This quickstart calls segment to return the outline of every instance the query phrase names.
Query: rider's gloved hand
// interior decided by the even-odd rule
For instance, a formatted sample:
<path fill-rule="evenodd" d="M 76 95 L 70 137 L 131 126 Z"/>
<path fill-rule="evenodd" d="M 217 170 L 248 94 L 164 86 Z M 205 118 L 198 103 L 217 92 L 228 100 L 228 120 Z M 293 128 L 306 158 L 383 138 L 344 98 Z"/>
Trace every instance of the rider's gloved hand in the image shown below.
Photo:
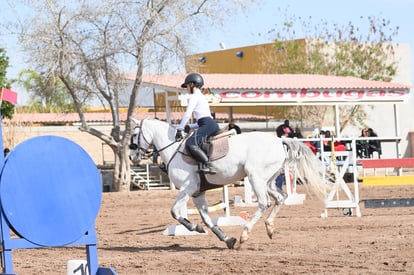
<path fill-rule="evenodd" d="M 189 133 L 191 129 L 189 125 L 186 125 L 184 129 L 184 132 L 188 134 Z"/>
<path fill-rule="evenodd" d="M 178 129 L 175 136 L 175 139 L 177 142 L 182 140 L 183 139 L 182 130 Z"/>

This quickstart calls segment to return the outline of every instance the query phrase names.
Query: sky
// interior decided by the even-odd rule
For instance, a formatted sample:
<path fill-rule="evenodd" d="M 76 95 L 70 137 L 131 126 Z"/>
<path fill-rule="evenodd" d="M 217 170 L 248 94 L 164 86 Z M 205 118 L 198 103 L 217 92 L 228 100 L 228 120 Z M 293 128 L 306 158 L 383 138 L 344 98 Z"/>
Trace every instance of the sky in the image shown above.
<path fill-rule="evenodd" d="M 241 14 L 236 18 L 228 17 L 228 23 L 224 27 L 205 35 L 208 37 L 203 37 L 203 45 L 199 48 L 210 51 L 219 49 L 219 43 L 222 42 L 229 48 L 266 43 L 271 42 L 272 37 L 266 34 L 284 21 L 278 9 L 279 6 L 282 11 L 286 10 L 297 17 L 308 18 L 310 15 L 316 23 L 321 19 L 334 23 L 343 24 L 350 22 L 360 22 L 360 15 L 365 17 L 372 16 L 391 20 L 391 26 L 399 26 L 400 30 L 399 35 L 395 38 L 395 42 L 402 43 L 408 43 L 414 47 L 414 19 L 412 15 L 414 8 L 414 0 L 356 0 L 340 1 L 318 0 L 261 0 L 258 9 L 250 9 L 247 14 Z"/>
<path fill-rule="evenodd" d="M 319 0 L 258 0 L 259 4 L 254 4 L 254 8 L 250 8 L 247 13 L 233 14 L 228 16 L 224 23 L 224 26 L 213 30 L 209 29 L 201 35 L 193 53 L 215 51 L 220 50 L 219 44 L 223 43 L 227 49 L 266 43 L 270 43 L 275 38 L 270 31 L 281 25 L 284 20 L 281 16 L 286 11 L 296 17 L 308 18 L 310 15 L 317 26 L 318 21 L 323 20 L 345 26 L 349 22 L 356 22 L 361 23 L 360 16 L 389 19 L 393 27 L 399 27 L 399 35 L 393 38 L 395 43 L 405 43 L 410 45 L 411 51 L 411 71 L 413 71 L 414 55 L 414 18 L 411 13 L 414 9 L 414 0 L 355 0 L 341 1 Z M 18 72 L 27 67 L 24 63 L 15 44 L 15 40 L 11 38 L 0 37 L 0 47 L 6 48 L 10 61 L 7 78 L 15 78 Z M 3 12 L 8 8 L 7 1 L 0 0 L 0 21 L 6 14 L 13 16 L 13 13 Z M 299 32 L 298 38 L 303 38 Z M 413 72 L 411 72 L 412 78 L 414 79 Z M 283 12 L 278 11 L 279 7 Z M 19 103 L 24 99 L 20 98 Z"/>
<path fill-rule="evenodd" d="M 318 0 L 261 0 L 258 8 L 249 10 L 247 14 L 241 14 L 235 18 L 229 17 L 224 27 L 205 33 L 202 40 L 194 53 L 214 51 L 220 50 L 219 44 L 223 43 L 228 49 L 266 43 L 271 43 L 276 36 L 269 31 L 279 27 L 284 21 L 285 10 L 296 17 L 308 18 L 312 17 L 312 21 L 316 26 L 322 20 L 340 25 L 346 25 L 350 22 L 362 29 L 364 26 L 357 25 L 368 21 L 359 19 L 362 15 L 365 19 L 371 17 L 386 19 L 390 21 L 390 27 L 399 27 L 398 35 L 393 38 L 393 42 L 400 44 L 404 43 L 409 45 L 410 49 L 411 73 L 410 71 L 411 79 L 408 83 L 401 83 L 412 85 L 414 78 L 414 18 L 412 14 L 414 10 L 414 0 L 356 0 L 340 1 Z M 297 29 L 298 35 L 296 38 L 304 38 Z M 282 12 L 278 11 L 279 7 Z"/>

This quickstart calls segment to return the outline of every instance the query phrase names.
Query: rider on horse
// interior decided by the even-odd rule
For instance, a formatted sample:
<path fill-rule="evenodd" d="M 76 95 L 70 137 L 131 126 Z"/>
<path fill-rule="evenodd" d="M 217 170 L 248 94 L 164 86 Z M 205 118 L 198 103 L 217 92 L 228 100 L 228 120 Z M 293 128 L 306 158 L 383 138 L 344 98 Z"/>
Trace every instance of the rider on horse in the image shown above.
<path fill-rule="evenodd" d="M 199 170 L 205 173 L 213 174 L 217 173 L 212 168 L 212 166 L 206 154 L 200 147 L 202 141 L 215 134 L 219 131 L 219 127 L 211 115 L 210 107 L 207 100 L 203 94 L 201 89 L 204 84 L 204 81 L 201 75 L 197 73 L 191 73 L 186 76 L 184 83 L 180 86 L 186 89 L 189 96 L 186 112 L 178 127 L 176 134 L 176 140 L 182 140 L 182 132 L 185 128 L 185 132 L 189 132 L 190 128 L 198 128 L 194 134 L 186 140 L 186 146 L 193 157 L 201 163 Z M 195 124 L 186 125 L 193 113 L 197 121 Z"/>

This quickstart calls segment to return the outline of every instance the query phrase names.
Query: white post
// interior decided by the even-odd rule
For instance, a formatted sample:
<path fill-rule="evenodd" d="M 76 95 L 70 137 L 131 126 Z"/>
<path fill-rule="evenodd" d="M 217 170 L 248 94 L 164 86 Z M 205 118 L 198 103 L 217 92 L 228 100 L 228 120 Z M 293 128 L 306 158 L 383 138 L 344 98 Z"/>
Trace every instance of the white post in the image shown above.
<path fill-rule="evenodd" d="M 146 187 L 148 191 L 150 188 L 149 184 L 150 180 L 149 165 L 147 162 L 146 167 Z"/>
<path fill-rule="evenodd" d="M 166 110 L 166 119 L 169 124 L 171 124 L 171 112 L 170 101 L 168 91 L 164 91 L 165 96 Z"/>
<path fill-rule="evenodd" d="M 335 128 L 336 136 L 339 137 L 341 136 L 340 128 L 339 113 L 339 107 L 336 103 L 335 106 Z"/>
<path fill-rule="evenodd" d="M 290 170 L 288 165 L 286 164 L 285 163 L 284 171 L 285 175 L 286 191 L 289 197 L 290 196 L 293 194 L 292 182 L 290 176 Z"/>
<path fill-rule="evenodd" d="M 358 173 L 357 159 L 356 154 L 357 156 L 356 149 L 356 142 L 355 138 L 353 139 L 352 140 L 352 147 L 351 145 L 352 151 L 352 162 L 353 168 L 352 166 L 353 175 L 354 193 L 354 197 L 356 204 L 357 202 L 357 207 L 355 207 L 357 217 L 361 217 L 362 216 L 361 211 L 359 205 L 359 192 Z"/>
<path fill-rule="evenodd" d="M 225 205 L 225 215 L 226 217 L 230 217 L 230 207 L 229 203 L 228 186 L 226 185 L 224 186 L 223 187 L 223 191 L 222 189 L 223 194 L 223 198 Z"/>
<path fill-rule="evenodd" d="M 289 165 L 285 164 L 285 175 L 286 191 L 288 195 L 288 196 L 284 203 L 286 205 L 295 205 L 302 204 L 306 197 L 306 194 L 300 194 L 296 193 L 296 180 L 297 178 L 295 173 L 294 173 L 293 178 L 293 180 L 291 180 L 290 175 L 290 169 Z M 293 173 L 296 170 L 294 169 L 293 169 Z"/>
<path fill-rule="evenodd" d="M 394 104 L 393 106 L 394 112 L 394 116 L 395 132 L 395 136 L 399 136 L 400 132 L 399 127 L 399 123 L 398 108 L 397 104 Z M 398 141 L 397 140 L 396 145 L 397 158 L 401 158 L 400 141 Z M 402 168 L 398 168 L 397 173 L 398 176 L 401 176 L 402 174 Z"/>

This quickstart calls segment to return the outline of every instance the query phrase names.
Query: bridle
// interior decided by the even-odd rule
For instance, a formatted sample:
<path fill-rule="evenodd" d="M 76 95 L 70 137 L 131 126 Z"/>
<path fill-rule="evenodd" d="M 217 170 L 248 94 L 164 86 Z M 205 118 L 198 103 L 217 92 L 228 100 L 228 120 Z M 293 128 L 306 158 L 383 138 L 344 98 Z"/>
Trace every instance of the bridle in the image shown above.
<path fill-rule="evenodd" d="M 137 143 L 134 143 L 133 140 L 134 136 L 136 136 L 136 134 L 132 135 L 131 138 L 129 148 L 131 150 L 138 150 L 138 155 L 142 155 L 148 157 L 149 157 L 153 154 L 151 153 L 149 153 L 147 149 L 153 145 L 149 142 L 148 141 L 144 135 L 142 129 L 143 119 L 140 123 L 140 125 L 135 126 L 134 130 L 135 129 L 140 129 L 137 139 Z M 141 136 L 145 142 L 148 146 L 148 148 L 146 149 L 141 146 Z"/>
<path fill-rule="evenodd" d="M 148 140 L 145 136 L 143 132 L 143 124 L 144 120 L 141 120 L 140 124 L 134 127 L 136 128 L 133 129 L 140 129 L 137 139 L 137 144 L 133 143 L 133 138 L 134 134 L 131 138 L 131 141 L 129 147 L 132 150 L 137 150 L 143 155 L 147 157 L 151 157 L 154 153 L 158 153 L 168 148 L 177 142 L 178 141 L 173 141 L 169 144 L 165 146 L 160 149 L 157 148 L 151 152 L 148 152 L 148 148 L 154 145 L 153 144 L 153 143 L 148 142 Z M 143 140 L 148 146 L 147 150 L 141 146 L 141 136 Z"/>

